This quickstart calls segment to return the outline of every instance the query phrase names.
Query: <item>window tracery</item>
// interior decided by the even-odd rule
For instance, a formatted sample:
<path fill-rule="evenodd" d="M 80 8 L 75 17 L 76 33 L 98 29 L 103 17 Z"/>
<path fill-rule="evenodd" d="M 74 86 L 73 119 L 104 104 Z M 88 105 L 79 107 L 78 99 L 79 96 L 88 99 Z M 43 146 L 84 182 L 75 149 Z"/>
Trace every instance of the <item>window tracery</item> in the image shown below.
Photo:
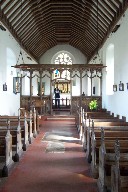
<path fill-rule="evenodd" d="M 54 61 L 54 64 L 61 64 L 72 65 L 73 64 L 73 60 L 72 59 L 69 55 L 70 54 L 62 52 L 60 53 L 56 56 L 56 57 Z M 64 70 L 61 75 L 59 71 L 57 70 L 59 69 L 56 69 L 53 74 L 53 79 L 57 79 L 60 78 L 70 80 L 70 72 L 68 70 Z"/>
<path fill-rule="evenodd" d="M 57 64 L 65 64 L 69 65 L 73 64 L 72 58 L 66 53 L 62 52 L 63 53 L 59 53 L 59 54 L 55 59 L 54 63 Z"/>

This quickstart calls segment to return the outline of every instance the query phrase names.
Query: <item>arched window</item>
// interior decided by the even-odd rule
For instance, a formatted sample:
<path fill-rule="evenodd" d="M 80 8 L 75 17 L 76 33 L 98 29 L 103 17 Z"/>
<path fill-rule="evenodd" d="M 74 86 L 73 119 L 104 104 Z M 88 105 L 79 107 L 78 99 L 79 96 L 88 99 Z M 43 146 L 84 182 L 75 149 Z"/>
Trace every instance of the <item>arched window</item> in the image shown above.
<path fill-rule="evenodd" d="M 70 57 L 68 53 L 62 52 L 60 53 L 56 56 L 56 57 L 54 61 L 54 64 L 69 64 L 67 65 L 73 64 L 72 58 Z"/>
<path fill-rule="evenodd" d="M 52 61 L 52 63 L 57 64 L 61 64 L 72 65 L 73 63 L 74 58 L 71 53 L 69 53 L 65 51 L 60 51 L 62 52 L 59 52 L 53 56 Z M 57 79 L 60 78 L 70 80 L 70 72 L 67 70 L 63 71 L 61 75 L 60 76 L 60 71 L 59 73 L 58 69 L 56 69 L 53 74 L 53 79 Z"/>
<path fill-rule="evenodd" d="M 112 95 L 113 93 L 114 78 L 114 45 L 112 44 L 110 44 L 107 49 L 106 54 L 106 64 L 107 68 L 106 69 L 107 73 L 106 78 L 106 94 L 108 95 Z"/>

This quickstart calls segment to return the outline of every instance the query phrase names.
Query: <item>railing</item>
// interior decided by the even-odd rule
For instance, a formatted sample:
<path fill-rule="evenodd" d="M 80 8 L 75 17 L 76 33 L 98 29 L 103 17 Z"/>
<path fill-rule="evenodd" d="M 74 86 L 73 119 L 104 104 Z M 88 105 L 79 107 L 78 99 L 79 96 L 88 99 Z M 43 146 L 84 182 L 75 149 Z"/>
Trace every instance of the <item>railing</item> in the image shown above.
<path fill-rule="evenodd" d="M 62 106 L 66 107 L 70 107 L 71 103 L 71 100 L 67 98 L 65 99 L 61 98 L 63 99 L 60 99 L 60 108 Z M 53 108 L 55 105 L 55 99 L 52 99 Z"/>

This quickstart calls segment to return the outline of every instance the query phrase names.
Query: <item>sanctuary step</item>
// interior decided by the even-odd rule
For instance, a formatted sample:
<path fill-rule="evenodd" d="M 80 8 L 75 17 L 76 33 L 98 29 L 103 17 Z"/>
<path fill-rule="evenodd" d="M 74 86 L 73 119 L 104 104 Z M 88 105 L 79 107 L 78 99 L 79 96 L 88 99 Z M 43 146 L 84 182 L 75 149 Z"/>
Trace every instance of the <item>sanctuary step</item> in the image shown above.
<path fill-rule="evenodd" d="M 70 111 L 70 108 L 69 107 L 65 107 L 55 108 L 53 106 L 53 111 Z"/>
<path fill-rule="evenodd" d="M 64 115 L 70 116 L 70 109 L 65 108 L 61 108 L 59 109 L 53 109 L 53 115 L 63 115 L 66 116 Z"/>
<path fill-rule="evenodd" d="M 47 120 L 51 120 L 54 121 L 52 120 L 58 121 L 56 120 L 63 121 L 71 120 L 69 121 L 73 120 L 74 122 L 75 118 L 75 117 L 71 115 L 55 115 L 47 117 Z"/>

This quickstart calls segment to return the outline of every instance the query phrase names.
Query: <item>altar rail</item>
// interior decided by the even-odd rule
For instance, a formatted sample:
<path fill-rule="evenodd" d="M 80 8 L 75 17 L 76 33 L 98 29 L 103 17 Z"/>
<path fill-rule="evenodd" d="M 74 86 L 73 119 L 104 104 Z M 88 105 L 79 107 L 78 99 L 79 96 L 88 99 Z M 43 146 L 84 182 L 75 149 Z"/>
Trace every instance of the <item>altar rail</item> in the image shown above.
<path fill-rule="evenodd" d="M 60 99 L 60 107 L 65 107 L 69 108 L 71 104 L 71 99 L 65 98 L 67 99 L 62 99 L 64 98 Z M 55 106 L 55 99 L 52 99 L 53 109 Z"/>

